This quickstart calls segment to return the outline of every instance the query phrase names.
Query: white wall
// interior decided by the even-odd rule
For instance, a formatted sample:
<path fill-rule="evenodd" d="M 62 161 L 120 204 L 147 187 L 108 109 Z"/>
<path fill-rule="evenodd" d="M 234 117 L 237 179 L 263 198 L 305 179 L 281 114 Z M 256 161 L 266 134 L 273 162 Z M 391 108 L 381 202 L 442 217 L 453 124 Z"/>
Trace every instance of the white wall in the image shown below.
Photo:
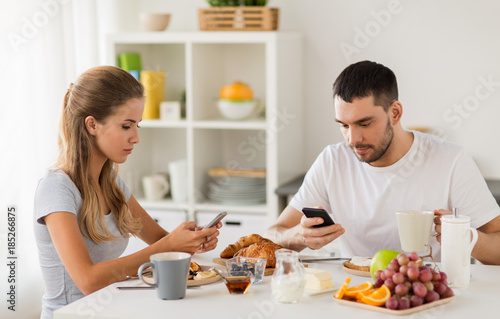
<path fill-rule="evenodd" d="M 383 63 L 392 69 L 398 77 L 401 101 L 404 107 L 403 125 L 408 126 L 429 126 L 448 139 L 464 146 L 477 162 L 485 177 L 500 178 L 500 165 L 496 165 L 500 150 L 494 145 L 498 134 L 496 128 L 496 116 L 500 116 L 500 64 L 497 60 L 500 56 L 500 21 L 498 17 L 500 2 L 494 0 L 476 1 L 458 0 L 422 1 L 400 0 L 269 0 L 269 6 L 280 7 L 280 30 L 292 30 L 301 32 L 305 35 L 304 68 L 305 111 L 307 166 L 311 163 L 326 144 L 342 141 L 341 136 L 333 120 L 334 114 L 330 88 L 338 74 L 350 63 L 367 59 Z M 168 30 L 197 30 L 197 8 L 208 6 L 204 0 L 147 0 L 139 3 L 135 10 L 173 12 L 172 20 Z M 136 16 L 123 10 L 133 20 Z M 490 82 L 486 88 L 482 82 Z M 350 50 L 342 50 L 350 46 Z"/>

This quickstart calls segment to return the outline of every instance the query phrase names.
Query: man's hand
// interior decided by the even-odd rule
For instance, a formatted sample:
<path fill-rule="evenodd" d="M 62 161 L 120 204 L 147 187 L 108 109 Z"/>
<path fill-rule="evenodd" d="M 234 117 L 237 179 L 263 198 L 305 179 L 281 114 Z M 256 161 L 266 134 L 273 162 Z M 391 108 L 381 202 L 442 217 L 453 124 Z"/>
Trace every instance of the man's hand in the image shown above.
<path fill-rule="evenodd" d="M 453 214 L 451 213 L 453 212 L 442 209 L 437 209 L 439 210 L 434 210 L 435 217 L 434 219 L 435 227 L 435 231 L 436 231 L 438 235 L 436 237 L 437 241 L 441 244 L 441 216 Z"/>
<path fill-rule="evenodd" d="M 472 251 L 472 256 L 484 264 L 500 265 L 500 250 L 497 249 L 500 243 L 500 216 L 498 216 L 477 229 L 478 233 L 478 240 Z M 438 232 L 437 240 L 441 245 L 441 217 L 445 215 L 449 215 L 453 212 L 442 209 L 434 210 L 435 217 L 434 220 L 436 233 Z"/>
<path fill-rule="evenodd" d="M 304 244 L 308 247 L 312 249 L 319 249 L 323 247 L 331 242 L 343 234 L 346 230 L 339 224 L 335 224 L 333 225 L 315 228 L 312 226 L 318 225 L 323 223 L 323 219 L 318 217 L 310 218 L 303 216 L 300 221 L 300 233 L 303 238 Z"/>

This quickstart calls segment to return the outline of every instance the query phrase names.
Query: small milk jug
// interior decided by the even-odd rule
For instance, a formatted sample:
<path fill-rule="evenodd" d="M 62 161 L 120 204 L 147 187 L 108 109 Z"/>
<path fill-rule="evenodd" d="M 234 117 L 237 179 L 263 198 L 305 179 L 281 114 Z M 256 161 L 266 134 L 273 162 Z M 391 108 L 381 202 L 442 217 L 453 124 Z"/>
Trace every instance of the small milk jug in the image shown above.
<path fill-rule="evenodd" d="M 470 264 L 471 252 L 478 238 L 478 234 L 476 229 L 470 227 L 470 217 L 461 215 L 455 217 L 451 215 L 441 217 L 441 258 L 442 270 L 447 274 L 449 286 L 455 288 L 466 287 L 470 281 Z"/>
<path fill-rule="evenodd" d="M 280 249 L 275 252 L 277 261 L 276 262 L 276 267 L 271 282 L 271 286 L 272 294 L 275 300 L 282 303 L 296 303 L 301 297 L 305 288 L 306 279 L 304 266 L 299 261 L 299 253 L 295 251 L 287 249 Z"/>

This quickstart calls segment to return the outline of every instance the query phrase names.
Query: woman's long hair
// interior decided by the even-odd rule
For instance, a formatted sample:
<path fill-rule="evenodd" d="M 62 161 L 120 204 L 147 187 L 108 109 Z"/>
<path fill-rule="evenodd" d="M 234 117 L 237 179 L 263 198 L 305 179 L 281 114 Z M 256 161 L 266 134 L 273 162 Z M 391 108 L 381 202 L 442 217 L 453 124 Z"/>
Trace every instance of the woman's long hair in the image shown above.
<path fill-rule="evenodd" d="M 74 84 L 71 84 L 64 98 L 59 139 L 59 155 L 57 166 L 64 169 L 81 193 L 82 203 L 79 225 L 82 232 L 85 236 L 98 243 L 116 239 L 107 229 L 98 196 L 98 186 L 90 175 L 90 158 L 94 138 L 87 130 L 85 124 L 86 117 L 92 116 L 100 123 L 104 123 L 108 116 L 115 114 L 121 105 L 133 98 L 142 98 L 144 94 L 142 84 L 126 71 L 114 66 L 100 66 L 89 69 L 78 77 Z M 103 167 L 99 179 L 105 201 L 117 221 L 119 232 L 126 237 L 139 234 L 141 226 L 140 221 L 132 217 L 124 195 L 116 182 L 118 166 L 108 158 Z"/>

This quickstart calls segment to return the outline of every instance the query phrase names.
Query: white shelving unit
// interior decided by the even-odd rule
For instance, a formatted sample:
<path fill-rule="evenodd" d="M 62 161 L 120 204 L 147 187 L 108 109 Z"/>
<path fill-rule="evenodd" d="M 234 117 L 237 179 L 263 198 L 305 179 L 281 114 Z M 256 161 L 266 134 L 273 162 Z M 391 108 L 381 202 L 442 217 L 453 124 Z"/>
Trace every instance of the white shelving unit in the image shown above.
<path fill-rule="evenodd" d="M 108 64 L 116 65 L 117 55 L 126 52 L 140 52 L 143 69 L 166 71 L 166 100 L 180 100 L 184 91 L 186 95 L 186 118 L 176 122 L 156 120 L 145 120 L 141 122 L 140 141 L 126 163 L 122 165 L 120 173 L 145 209 L 184 212 L 189 220 L 201 215 L 224 211 L 242 216 L 248 215 L 261 216 L 263 230 L 279 216 L 278 199 L 274 192 L 278 185 L 288 181 L 304 170 L 303 156 L 302 69 L 302 52 L 301 35 L 290 32 L 143 32 L 113 34 L 108 37 Z M 266 185 L 266 203 L 258 205 L 221 205 L 208 202 L 203 191 L 208 181 L 207 170 L 215 166 L 230 166 L 234 168 L 265 168 L 267 172 Z M 156 202 L 142 200 L 141 176 L 167 171 L 168 162 L 187 158 L 189 195 L 187 203 L 177 203 L 168 199 Z M 242 121 L 232 121 L 223 119 L 216 106 L 220 87 L 238 79 L 250 85 L 256 98 L 265 106 L 265 117 L 254 116 Z"/>

